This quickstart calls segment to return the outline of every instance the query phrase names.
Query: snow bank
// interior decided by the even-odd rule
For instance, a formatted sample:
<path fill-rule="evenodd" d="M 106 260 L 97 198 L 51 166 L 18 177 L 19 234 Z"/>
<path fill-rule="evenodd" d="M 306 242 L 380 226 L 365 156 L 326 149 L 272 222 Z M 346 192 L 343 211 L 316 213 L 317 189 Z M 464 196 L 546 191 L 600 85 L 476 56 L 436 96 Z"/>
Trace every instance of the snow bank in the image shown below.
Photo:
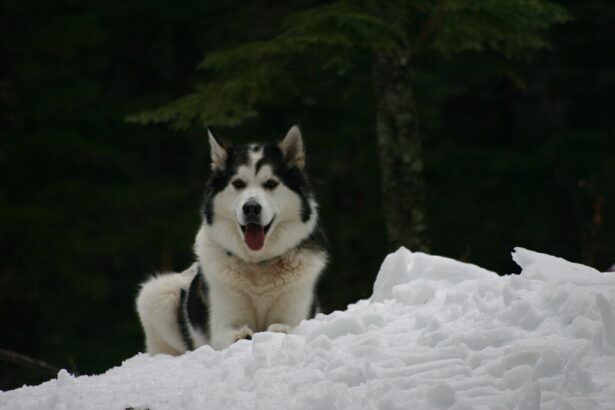
<path fill-rule="evenodd" d="M 0 409 L 122 409 L 129 407 L 155 410 L 170 409 L 382 409 L 615 409 L 615 274 L 603 274 L 591 268 L 517 247 L 512 258 L 523 268 L 522 275 L 500 277 L 479 267 L 444 258 L 411 252 L 403 248 L 385 258 L 370 298 L 328 315 L 302 322 L 291 334 L 257 333 L 251 341 L 241 341 L 218 353 L 207 346 L 179 357 L 137 355 L 103 375 L 74 377 L 62 370 L 56 379 L 34 387 L 26 387 L 0 394 Z"/>

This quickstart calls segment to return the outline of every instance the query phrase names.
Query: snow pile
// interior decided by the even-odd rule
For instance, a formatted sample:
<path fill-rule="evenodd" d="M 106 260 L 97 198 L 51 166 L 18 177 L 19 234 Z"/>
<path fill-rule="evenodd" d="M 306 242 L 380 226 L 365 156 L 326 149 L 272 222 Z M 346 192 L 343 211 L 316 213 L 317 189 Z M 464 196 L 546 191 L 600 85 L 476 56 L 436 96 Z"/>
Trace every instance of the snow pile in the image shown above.
<path fill-rule="evenodd" d="M 410 252 L 403 248 L 385 258 L 370 300 L 361 301 L 344 310 L 301 323 L 291 334 L 257 333 L 251 341 L 241 341 L 219 353 L 206 346 L 180 357 L 138 355 L 102 375 L 74 377 L 62 370 L 56 379 L 35 387 L 27 387 L 0 394 L 0 409 L 152 409 L 220 409 L 224 408 L 279 409 L 604 409 L 615 409 L 615 274 L 607 274 L 554 257 L 517 248 L 512 258 L 524 269 L 521 275 L 500 277 L 479 267 L 440 257 Z"/>

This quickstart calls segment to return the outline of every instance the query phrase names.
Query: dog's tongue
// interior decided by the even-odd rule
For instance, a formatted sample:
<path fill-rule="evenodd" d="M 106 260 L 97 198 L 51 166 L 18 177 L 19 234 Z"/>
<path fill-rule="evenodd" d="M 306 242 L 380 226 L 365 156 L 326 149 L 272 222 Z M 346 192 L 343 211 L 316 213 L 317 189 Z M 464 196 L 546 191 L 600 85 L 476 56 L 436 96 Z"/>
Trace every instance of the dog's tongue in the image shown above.
<path fill-rule="evenodd" d="M 256 224 L 247 224 L 244 239 L 246 244 L 251 250 L 256 251 L 260 250 L 263 247 L 265 234 L 263 226 Z"/>

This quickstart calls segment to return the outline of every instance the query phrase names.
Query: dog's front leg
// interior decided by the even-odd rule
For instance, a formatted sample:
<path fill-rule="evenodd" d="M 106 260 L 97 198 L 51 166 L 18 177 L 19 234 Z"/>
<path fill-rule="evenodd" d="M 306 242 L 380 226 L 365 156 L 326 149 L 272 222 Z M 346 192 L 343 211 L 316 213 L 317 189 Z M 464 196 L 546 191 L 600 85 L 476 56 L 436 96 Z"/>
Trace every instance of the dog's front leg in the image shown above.
<path fill-rule="evenodd" d="M 312 301 L 313 297 L 313 286 L 307 285 L 290 290 L 280 295 L 271 308 L 267 316 L 267 331 L 283 333 L 288 333 L 303 320 L 307 319 Z"/>
<path fill-rule="evenodd" d="M 241 339 L 251 339 L 256 327 L 256 316 L 250 299 L 243 293 L 223 284 L 213 284 L 210 288 L 210 306 L 211 336 L 210 343 L 213 348 L 217 350 L 223 349 L 235 342 Z"/>

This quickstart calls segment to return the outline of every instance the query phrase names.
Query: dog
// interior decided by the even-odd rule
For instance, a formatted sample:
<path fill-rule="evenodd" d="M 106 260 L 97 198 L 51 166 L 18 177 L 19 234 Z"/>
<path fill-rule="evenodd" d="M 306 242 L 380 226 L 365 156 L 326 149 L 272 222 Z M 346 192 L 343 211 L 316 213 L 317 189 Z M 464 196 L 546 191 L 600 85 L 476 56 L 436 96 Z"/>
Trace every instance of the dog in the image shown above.
<path fill-rule="evenodd" d="M 300 129 L 294 125 L 278 144 L 230 145 L 208 133 L 211 156 L 211 173 L 206 185 L 202 209 L 202 222 L 194 243 L 195 263 L 182 273 L 167 273 L 152 277 L 142 285 L 136 301 L 137 310 L 145 335 L 145 346 L 148 353 L 178 355 L 206 344 L 219 351 L 242 339 L 250 339 L 255 332 L 267 331 L 288 333 L 301 321 L 315 315 L 319 310 L 314 288 L 328 261 L 327 240 L 319 224 L 317 204 L 305 171 L 305 151 Z"/>

